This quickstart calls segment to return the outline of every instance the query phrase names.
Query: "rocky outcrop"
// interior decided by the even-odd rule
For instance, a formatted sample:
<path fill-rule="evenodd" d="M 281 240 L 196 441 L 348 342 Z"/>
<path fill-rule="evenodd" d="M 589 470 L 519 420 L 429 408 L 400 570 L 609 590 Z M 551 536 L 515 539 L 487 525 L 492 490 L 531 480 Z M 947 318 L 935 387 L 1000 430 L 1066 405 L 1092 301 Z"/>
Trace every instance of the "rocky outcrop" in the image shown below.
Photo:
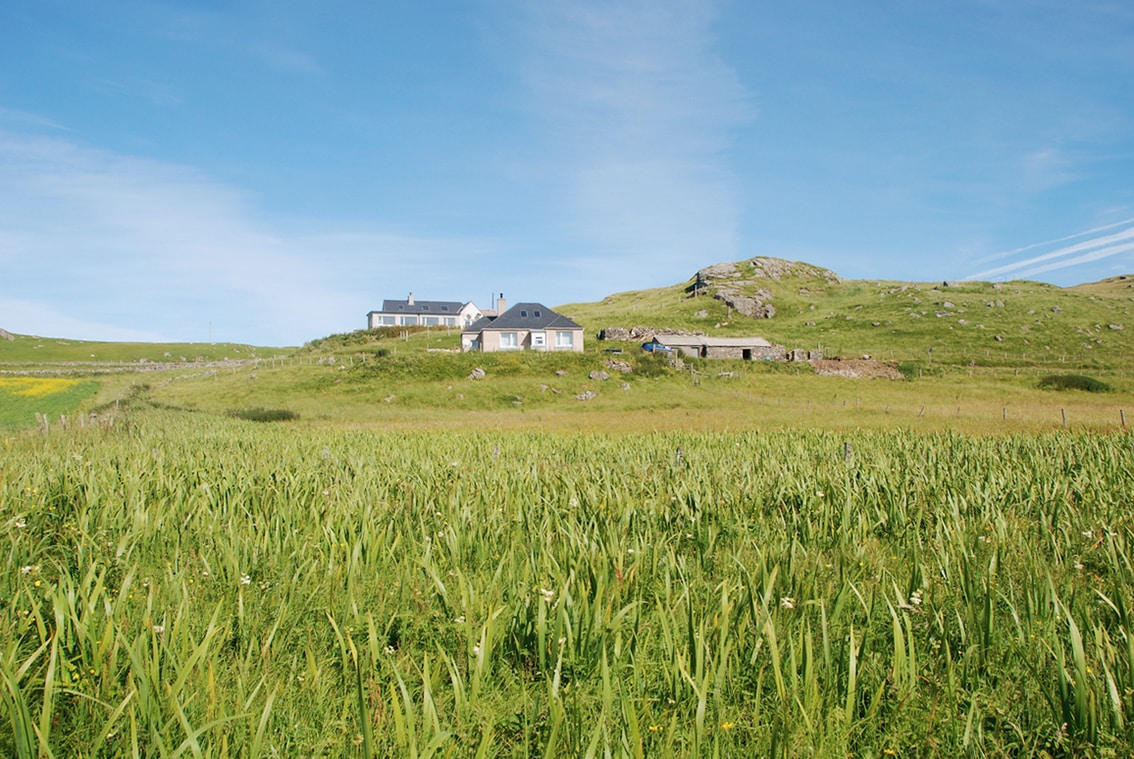
<path fill-rule="evenodd" d="M 10 341 L 14 341 L 15 339 L 13 335 L 2 328 L 0 328 L 0 339 L 2 339 Z"/>
<path fill-rule="evenodd" d="M 778 258 L 758 257 L 746 261 L 714 264 L 697 272 L 693 287 L 694 293 L 706 293 L 715 299 L 723 301 L 733 310 L 751 318 L 759 319 L 772 318 L 775 314 L 772 291 L 765 286 L 768 281 L 780 282 L 789 277 L 808 280 L 820 280 L 829 285 L 841 283 L 843 279 L 831 270 Z"/>

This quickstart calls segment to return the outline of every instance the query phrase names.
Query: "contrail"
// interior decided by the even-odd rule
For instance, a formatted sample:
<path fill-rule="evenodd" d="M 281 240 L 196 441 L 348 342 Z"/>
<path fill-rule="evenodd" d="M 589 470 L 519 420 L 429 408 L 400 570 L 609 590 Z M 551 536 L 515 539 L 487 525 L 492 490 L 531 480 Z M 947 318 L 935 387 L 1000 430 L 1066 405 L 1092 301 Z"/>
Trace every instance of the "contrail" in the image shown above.
<path fill-rule="evenodd" d="M 1063 237 L 1047 241 L 1030 244 L 1016 249 L 990 255 L 981 260 L 985 262 L 997 260 L 1040 247 L 1064 242 L 1085 236 L 1094 234 L 1126 224 L 1134 223 L 1134 217 L 1100 226 Z"/>
<path fill-rule="evenodd" d="M 970 280 L 984 280 L 1012 274 L 1022 274 L 1031 275 L 1060 269 L 1105 258 L 1134 249 L 1134 244 L 1126 242 L 1134 239 L 1134 226 L 1113 234 L 1102 236 L 1064 247 L 1020 261 L 988 269 L 966 277 Z M 994 257 L 998 258 L 1043 246 L 1074 239 L 1129 223 L 1134 219 L 1130 219 L 1123 222 L 1108 225 L 1044 243 L 1026 246 Z"/>

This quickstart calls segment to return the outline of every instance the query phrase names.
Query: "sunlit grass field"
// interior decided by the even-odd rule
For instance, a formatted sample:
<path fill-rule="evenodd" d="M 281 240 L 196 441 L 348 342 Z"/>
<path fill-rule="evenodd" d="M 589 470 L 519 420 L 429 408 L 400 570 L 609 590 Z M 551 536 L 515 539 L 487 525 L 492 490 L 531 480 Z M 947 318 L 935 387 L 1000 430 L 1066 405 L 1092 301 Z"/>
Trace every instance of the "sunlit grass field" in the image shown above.
<path fill-rule="evenodd" d="M 90 380 L 25 376 L 0 376 L 0 429 L 26 428 L 35 424 L 35 414 L 44 414 L 54 421 L 58 420 L 59 416 L 73 413 L 82 402 L 95 394 L 98 389 L 98 383 Z"/>
<path fill-rule="evenodd" d="M 240 421 L 211 414 L 127 406 L 116 424 L 9 436 L 0 452 L 0 542 L 7 554 L 0 654 L 0 698 L 5 718 L 0 751 L 5 756 L 655 756 L 1128 755 L 1134 748 L 1134 641 L 1131 637 L 1134 435 L 1067 432 L 987 436 L 899 431 L 666 432 L 625 434 L 539 431 L 349 431 Z"/>
<path fill-rule="evenodd" d="M 602 344 L 582 354 L 450 354 L 460 337 L 446 332 L 359 332 L 317 340 L 297 352 L 234 346 L 97 345 L 19 337 L 0 346 L 0 386 L 0 544 L 7 553 L 0 609 L 0 755 L 17 757 L 742 756 L 1125 756 L 1134 754 L 1134 639 L 1131 635 L 1134 441 L 1126 288 L 1080 294 L 1029 284 L 906 287 L 898 283 L 851 283 L 819 293 L 807 283 L 788 283 L 773 339 L 890 353 L 903 379 L 818 376 L 810 365 L 687 359 L 679 369 L 631 344 Z M 660 313 L 686 295 L 678 288 L 620 294 L 579 312 L 589 329 Z M 700 298 L 674 309 L 675 324 L 691 327 L 731 317 L 719 302 Z M 718 335 L 752 331 L 713 322 Z"/>

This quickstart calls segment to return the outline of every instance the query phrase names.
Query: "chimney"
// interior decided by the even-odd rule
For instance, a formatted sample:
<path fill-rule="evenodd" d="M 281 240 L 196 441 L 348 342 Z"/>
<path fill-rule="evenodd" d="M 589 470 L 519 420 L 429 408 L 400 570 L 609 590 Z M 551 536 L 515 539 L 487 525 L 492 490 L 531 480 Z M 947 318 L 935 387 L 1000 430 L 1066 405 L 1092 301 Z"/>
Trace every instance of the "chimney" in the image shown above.
<path fill-rule="evenodd" d="M 503 292 L 498 296 L 496 307 L 497 315 L 502 315 L 505 311 L 507 307 L 505 298 Z"/>
<path fill-rule="evenodd" d="M 412 292 L 410 292 L 408 296 L 407 303 L 407 305 L 411 305 L 410 306 L 414 305 L 414 297 Z"/>

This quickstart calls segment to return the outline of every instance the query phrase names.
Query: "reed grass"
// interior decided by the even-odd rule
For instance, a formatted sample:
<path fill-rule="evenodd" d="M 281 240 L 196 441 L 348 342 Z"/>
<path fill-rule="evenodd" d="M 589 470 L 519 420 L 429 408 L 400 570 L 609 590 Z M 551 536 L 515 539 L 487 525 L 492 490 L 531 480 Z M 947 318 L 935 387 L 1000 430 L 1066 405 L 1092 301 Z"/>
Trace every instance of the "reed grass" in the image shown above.
<path fill-rule="evenodd" d="M 0 754 L 24 756 L 679 756 L 1098 755 L 1131 753 L 1134 697 L 1134 641 L 1131 637 L 1134 435 L 1063 432 L 999 437 L 881 432 L 670 433 L 619 435 L 522 432 L 322 432 L 169 411 L 132 412 L 128 424 L 15 436 L 0 453 L 0 544 L 6 554 L 0 638 Z"/>

